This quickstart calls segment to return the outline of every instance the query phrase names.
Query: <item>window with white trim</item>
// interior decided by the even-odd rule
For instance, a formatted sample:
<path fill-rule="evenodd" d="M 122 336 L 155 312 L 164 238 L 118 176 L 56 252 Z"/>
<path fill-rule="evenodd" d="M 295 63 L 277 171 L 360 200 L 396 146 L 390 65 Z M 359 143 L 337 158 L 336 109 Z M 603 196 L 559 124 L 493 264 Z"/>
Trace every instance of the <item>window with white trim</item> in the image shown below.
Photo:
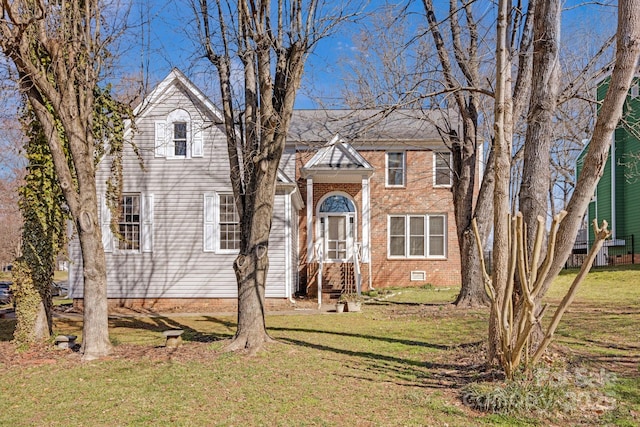
<path fill-rule="evenodd" d="M 240 226 L 234 196 L 230 194 L 221 194 L 219 197 L 219 244 L 221 250 L 239 250 L 240 246 Z"/>
<path fill-rule="evenodd" d="M 413 215 L 408 214 L 404 215 L 389 215 L 388 220 L 388 256 L 391 258 L 442 258 L 446 257 L 446 216 L 441 214 Z"/>
<path fill-rule="evenodd" d="M 117 213 L 117 236 L 111 231 L 111 212 L 106 203 L 106 194 L 100 194 L 100 218 L 104 251 L 108 253 L 113 252 L 153 252 L 154 195 L 147 193 L 125 193 L 122 197 Z"/>
<path fill-rule="evenodd" d="M 404 187 L 406 184 L 406 165 L 405 152 L 386 152 L 386 187 Z"/>
<path fill-rule="evenodd" d="M 123 195 L 119 213 L 118 226 L 118 230 L 120 235 L 118 239 L 118 249 L 125 251 L 139 251 L 140 247 L 140 233 L 141 227 L 140 204 L 140 195 Z"/>
<path fill-rule="evenodd" d="M 187 122 L 173 122 L 173 137 L 174 157 L 187 157 Z"/>
<path fill-rule="evenodd" d="M 444 152 L 434 152 L 434 187 L 449 187 L 452 185 L 451 162 L 451 153 L 448 151 Z"/>
<path fill-rule="evenodd" d="M 204 195 L 204 219 L 203 242 L 203 250 L 206 252 L 229 253 L 237 253 L 240 247 L 240 226 L 239 219 L 233 194 L 208 193 Z"/>
<path fill-rule="evenodd" d="M 169 159 L 185 159 L 197 157 L 203 157 L 203 122 L 200 120 L 192 120 L 191 116 L 186 110 L 180 109 L 176 109 L 167 115 L 166 120 L 157 120 L 155 123 L 155 157 L 163 157 Z"/>

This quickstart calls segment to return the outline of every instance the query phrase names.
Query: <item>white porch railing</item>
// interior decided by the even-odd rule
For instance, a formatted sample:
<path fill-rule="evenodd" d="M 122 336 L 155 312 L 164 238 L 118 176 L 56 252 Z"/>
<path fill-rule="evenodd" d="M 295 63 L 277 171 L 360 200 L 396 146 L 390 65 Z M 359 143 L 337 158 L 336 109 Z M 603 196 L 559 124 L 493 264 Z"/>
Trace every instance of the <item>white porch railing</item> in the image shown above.
<path fill-rule="evenodd" d="M 361 266 L 360 267 L 362 243 L 359 243 L 354 244 L 352 258 L 354 266 L 354 271 L 356 286 L 356 291 L 358 296 L 360 296 L 362 287 Z"/>
<path fill-rule="evenodd" d="M 318 243 L 315 247 L 316 257 L 318 263 L 317 292 L 318 305 L 318 309 L 320 309 L 322 304 L 323 270 L 323 253 L 322 244 Z"/>

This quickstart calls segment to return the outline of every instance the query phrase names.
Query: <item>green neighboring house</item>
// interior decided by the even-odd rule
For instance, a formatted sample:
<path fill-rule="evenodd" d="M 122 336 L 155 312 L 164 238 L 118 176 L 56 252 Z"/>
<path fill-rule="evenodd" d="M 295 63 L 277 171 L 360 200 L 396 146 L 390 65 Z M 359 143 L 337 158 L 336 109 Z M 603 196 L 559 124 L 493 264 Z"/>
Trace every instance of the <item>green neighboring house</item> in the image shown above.
<path fill-rule="evenodd" d="M 588 236 L 588 245 L 595 239 L 591 224 L 594 218 L 600 222 L 606 220 L 612 233 L 611 239 L 606 242 L 603 251 L 596 261 L 596 265 L 631 263 L 640 261 L 640 256 L 634 256 L 635 248 L 634 237 L 640 238 L 640 76 L 633 81 L 624 107 L 622 119 L 616 128 L 603 175 L 599 181 L 587 211 L 587 229 L 577 240 L 574 253 L 586 252 L 587 244 L 584 240 Z M 598 85 L 597 96 L 598 102 L 603 100 L 611 78 L 607 77 Z M 576 175 L 580 175 L 584 157 L 588 149 L 588 144 L 577 158 Z"/>

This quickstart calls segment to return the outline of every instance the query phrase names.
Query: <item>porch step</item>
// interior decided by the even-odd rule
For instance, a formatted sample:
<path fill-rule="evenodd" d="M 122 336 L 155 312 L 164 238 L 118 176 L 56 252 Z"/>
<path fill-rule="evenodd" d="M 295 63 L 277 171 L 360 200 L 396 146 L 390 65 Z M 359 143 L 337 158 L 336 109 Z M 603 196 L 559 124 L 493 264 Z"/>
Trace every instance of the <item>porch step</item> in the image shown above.
<path fill-rule="evenodd" d="M 323 287 L 322 292 L 322 296 L 324 301 L 325 299 L 332 300 L 337 300 L 339 299 L 341 294 L 342 294 L 342 290 L 340 289 L 328 288 Z"/>

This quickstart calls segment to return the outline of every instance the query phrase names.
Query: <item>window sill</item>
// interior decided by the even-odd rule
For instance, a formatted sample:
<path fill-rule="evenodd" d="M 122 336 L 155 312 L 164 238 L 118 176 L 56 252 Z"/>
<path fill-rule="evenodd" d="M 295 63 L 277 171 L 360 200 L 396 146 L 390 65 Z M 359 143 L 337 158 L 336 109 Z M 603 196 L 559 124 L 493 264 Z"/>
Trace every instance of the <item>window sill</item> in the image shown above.
<path fill-rule="evenodd" d="M 117 255 L 115 256 L 121 255 L 119 256 L 126 255 L 138 255 L 143 253 L 139 250 L 114 250 L 110 253 L 113 255 Z"/>
<path fill-rule="evenodd" d="M 414 256 L 410 257 L 404 256 L 393 256 L 387 255 L 387 260 L 392 261 L 417 261 L 415 260 L 422 261 L 446 261 L 448 258 L 445 256 Z"/>

